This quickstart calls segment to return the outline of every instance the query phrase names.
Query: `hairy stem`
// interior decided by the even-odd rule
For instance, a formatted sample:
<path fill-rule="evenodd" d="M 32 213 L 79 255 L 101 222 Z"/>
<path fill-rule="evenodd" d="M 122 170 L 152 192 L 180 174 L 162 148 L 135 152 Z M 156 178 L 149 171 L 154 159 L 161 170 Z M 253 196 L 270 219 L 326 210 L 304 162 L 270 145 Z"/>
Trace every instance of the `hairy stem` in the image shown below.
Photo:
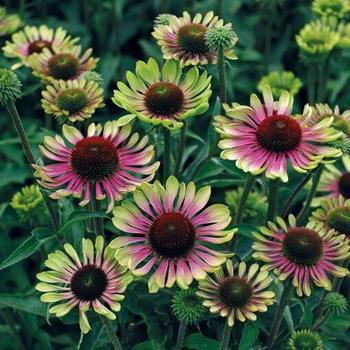
<path fill-rule="evenodd" d="M 103 316 L 100 316 L 100 318 L 105 328 L 111 343 L 113 346 L 114 350 L 123 350 L 123 349 L 117 336 L 113 328 L 110 320 Z"/>
<path fill-rule="evenodd" d="M 96 235 L 103 235 L 104 237 L 104 229 L 103 218 L 98 217 L 94 217 L 93 219 L 93 223 L 94 231 Z M 92 197 L 90 203 L 91 201 L 91 210 L 94 212 L 100 212 L 101 210 L 101 206 L 100 201 L 97 200 L 95 195 L 93 192 Z"/>
<path fill-rule="evenodd" d="M 306 175 L 298 184 L 295 189 L 292 193 L 288 198 L 285 206 L 282 211 L 281 215 L 284 220 L 286 218 L 295 199 L 298 194 L 303 188 L 307 183 L 309 181 L 313 174 L 313 171 L 309 171 Z"/>
<path fill-rule="evenodd" d="M 266 221 L 270 221 L 274 219 L 276 213 L 278 197 L 278 188 L 279 180 L 277 179 L 273 180 L 270 180 L 269 194 L 268 209 L 267 214 Z"/>
<path fill-rule="evenodd" d="M 31 149 L 23 126 L 21 120 L 14 102 L 11 100 L 6 104 L 6 108 L 11 118 L 18 135 L 21 142 L 22 148 L 28 163 L 32 172 L 33 172 L 32 165 L 36 163 L 34 157 L 33 153 Z M 57 232 L 60 226 L 59 221 L 59 215 L 45 191 L 39 186 L 41 192 L 46 206 L 49 214 L 53 230 Z M 34 178 L 36 180 L 35 175 Z"/>
<path fill-rule="evenodd" d="M 175 350 L 181 350 L 183 346 L 185 336 L 187 327 L 188 326 L 188 322 L 184 321 L 181 321 L 179 327 L 178 332 L 176 345 Z"/>
<path fill-rule="evenodd" d="M 292 293 L 293 285 L 291 280 L 288 280 L 284 287 L 276 313 L 267 339 L 266 346 L 267 346 L 266 350 L 270 350 L 274 344 L 275 338 L 278 332 L 282 322 L 283 316 L 285 309 L 289 302 Z"/>
<path fill-rule="evenodd" d="M 183 122 L 184 124 L 182 128 L 181 127 L 180 135 L 178 143 L 178 152 L 176 160 L 175 168 L 175 172 L 174 170 L 175 177 L 178 177 L 181 167 L 181 165 L 185 148 L 186 140 L 186 124 L 187 123 Z"/>
<path fill-rule="evenodd" d="M 219 76 L 220 96 L 220 100 L 221 104 L 225 103 L 227 102 L 226 85 L 225 69 L 225 65 L 224 52 L 222 48 L 221 47 L 218 51 L 218 64 Z"/>
<path fill-rule="evenodd" d="M 320 164 L 317 168 L 313 178 L 312 186 L 305 204 L 303 208 L 299 214 L 297 218 L 297 222 L 298 224 L 303 223 L 309 214 L 311 204 L 314 198 L 319 184 L 323 169 L 323 164 Z"/>
<path fill-rule="evenodd" d="M 230 341 L 230 337 L 232 329 L 232 327 L 228 326 L 227 322 L 225 322 L 225 326 L 223 332 L 222 338 L 219 350 L 227 350 Z"/>
<path fill-rule="evenodd" d="M 169 129 L 163 127 L 163 137 L 164 143 L 163 162 L 163 181 L 164 183 L 167 179 L 169 175 L 170 171 L 171 149 L 171 137 Z"/>

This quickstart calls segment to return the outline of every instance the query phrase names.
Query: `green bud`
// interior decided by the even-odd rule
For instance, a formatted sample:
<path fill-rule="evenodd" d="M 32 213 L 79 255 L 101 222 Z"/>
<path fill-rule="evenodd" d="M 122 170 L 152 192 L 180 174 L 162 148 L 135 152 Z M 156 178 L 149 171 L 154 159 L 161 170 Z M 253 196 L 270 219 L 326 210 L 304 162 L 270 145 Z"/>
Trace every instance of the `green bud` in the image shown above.
<path fill-rule="evenodd" d="M 160 14 L 155 18 L 154 23 L 155 26 L 165 25 L 169 25 L 169 19 L 174 15 L 168 14 Z"/>
<path fill-rule="evenodd" d="M 178 291 L 172 300 L 171 305 L 172 310 L 174 314 L 180 322 L 183 321 L 190 323 L 196 323 L 200 321 L 203 317 L 206 311 L 206 310 L 202 303 L 201 299 L 197 296 L 194 288 L 188 288 L 190 289 L 182 290 Z"/>
<path fill-rule="evenodd" d="M 5 68 L 0 68 L 0 102 L 1 104 L 6 105 L 9 101 L 13 101 L 21 97 L 21 87 L 22 85 L 16 74 L 10 70 Z"/>
<path fill-rule="evenodd" d="M 221 49 L 221 50 L 225 51 L 232 50 L 238 41 L 238 37 L 236 33 L 232 30 L 230 26 L 224 26 L 222 27 L 215 27 L 209 28 L 206 32 L 205 36 L 206 44 L 209 49 L 217 51 Z"/>
<path fill-rule="evenodd" d="M 86 71 L 81 75 L 79 79 L 82 79 L 88 82 L 91 81 L 93 81 L 99 84 L 100 86 L 103 82 L 103 80 L 102 75 L 94 71 Z"/>
<path fill-rule="evenodd" d="M 291 337 L 288 342 L 287 348 L 290 350 L 321 350 L 323 349 L 323 345 L 320 337 L 316 332 L 312 332 L 309 330 L 301 330 L 296 332 L 291 336 Z"/>
<path fill-rule="evenodd" d="M 346 299 L 342 294 L 335 292 L 331 292 L 326 295 L 325 300 L 325 308 L 332 314 L 336 314 L 334 315 L 338 316 L 345 313 L 348 307 L 348 304 Z"/>

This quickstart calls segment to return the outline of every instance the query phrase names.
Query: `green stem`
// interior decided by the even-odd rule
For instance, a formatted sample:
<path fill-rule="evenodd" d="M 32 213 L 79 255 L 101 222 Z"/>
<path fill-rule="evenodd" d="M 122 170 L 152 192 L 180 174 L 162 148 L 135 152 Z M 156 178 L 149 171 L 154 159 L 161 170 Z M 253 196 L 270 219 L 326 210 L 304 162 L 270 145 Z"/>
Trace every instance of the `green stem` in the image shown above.
<path fill-rule="evenodd" d="M 168 128 L 163 127 L 163 139 L 164 143 L 163 162 L 163 182 L 165 183 L 168 177 L 170 172 L 171 144 L 171 137 L 170 132 Z"/>
<path fill-rule="evenodd" d="M 295 189 L 292 193 L 288 198 L 285 206 L 282 211 L 281 217 L 284 219 L 286 218 L 295 199 L 298 194 L 308 182 L 312 176 L 313 175 L 313 171 L 309 171 L 306 175 L 298 184 Z"/>
<path fill-rule="evenodd" d="M 21 333 L 16 327 L 16 321 L 11 314 L 11 313 L 10 309 L 8 312 L 5 310 L 0 310 L 0 314 L 1 318 L 5 321 L 6 324 L 9 328 L 10 329 L 13 336 L 17 342 L 18 344 L 19 349 L 24 350 L 27 348 L 24 343 L 22 338 Z"/>
<path fill-rule="evenodd" d="M 224 52 L 222 48 L 221 47 L 218 51 L 218 65 L 219 75 L 220 95 L 220 100 L 221 104 L 226 103 L 227 101 L 226 86 L 225 67 L 225 63 Z"/>
<path fill-rule="evenodd" d="M 278 197 L 278 188 L 279 180 L 277 179 L 273 180 L 270 180 L 269 194 L 269 198 L 267 216 L 266 221 L 272 221 L 274 218 L 276 213 Z"/>
<path fill-rule="evenodd" d="M 202 159 L 193 172 L 190 178 L 190 180 L 194 180 L 198 174 L 201 169 L 207 161 L 211 159 L 211 155 L 207 155 L 204 159 Z"/>
<path fill-rule="evenodd" d="M 228 347 L 230 339 L 231 331 L 232 331 L 232 327 L 228 326 L 227 322 L 225 322 L 225 326 L 223 332 L 222 338 L 219 350 L 226 350 Z"/>
<path fill-rule="evenodd" d="M 309 214 L 311 204 L 314 198 L 319 184 L 323 169 L 323 164 L 320 164 L 317 168 L 313 178 L 312 186 L 310 191 L 306 202 L 303 208 L 299 214 L 297 218 L 297 222 L 298 224 L 303 223 Z"/>
<path fill-rule="evenodd" d="M 11 99 L 6 105 L 6 108 L 10 116 L 20 139 L 23 150 L 24 153 L 31 170 L 33 171 L 32 165 L 36 163 L 26 135 L 19 115 L 14 103 Z M 57 232 L 60 226 L 59 221 L 59 215 L 57 211 L 54 207 L 51 201 L 44 190 L 39 186 L 41 192 L 50 217 L 51 222 L 53 230 Z"/>
<path fill-rule="evenodd" d="M 327 320 L 329 316 L 329 312 L 327 312 L 315 322 L 311 329 L 313 331 L 317 331 Z"/>
<path fill-rule="evenodd" d="M 187 327 L 188 326 L 188 322 L 184 321 L 181 321 L 179 327 L 178 332 L 176 345 L 175 350 L 181 350 L 183 346 L 185 336 Z"/>
<path fill-rule="evenodd" d="M 234 219 L 233 224 L 235 225 L 239 224 L 242 220 L 245 207 L 249 194 L 253 186 L 255 181 L 255 177 L 252 174 L 248 173 L 243 191 L 237 210 Z M 235 235 L 231 242 L 231 251 L 235 251 L 236 249 L 237 244 L 238 240 L 238 236 L 236 235 Z"/>
<path fill-rule="evenodd" d="M 185 121 L 184 124 L 182 128 L 181 129 L 178 145 L 178 154 L 176 160 L 175 169 L 174 173 L 177 178 L 181 169 L 181 165 L 185 148 L 186 134 L 186 125 Z"/>
<path fill-rule="evenodd" d="M 104 229 L 103 218 L 95 217 L 93 219 L 93 223 L 94 231 L 96 235 L 103 235 L 104 237 Z M 101 206 L 100 201 L 97 200 L 94 193 L 92 194 L 91 203 L 91 208 L 93 212 L 100 212 L 101 210 Z"/>
<path fill-rule="evenodd" d="M 266 344 L 266 350 L 270 350 L 272 347 L 275 340 L 276 335 L 278 332 L 282 322 L 283 316 L 285 309 L 289 302 L 292 293 L 293 287 L 292 281 L 288 280 L 284 287 L 280 300 L 277 311 L 275 314 L 275 316 L 269 333 Z"/>
<path fill-rule="evenodd" d="M 113 345 L 114 350 L 123 350 L 123 349 L 117 336 L 113 329 L 112 325 L 110 320 L 103 316 L 100 316 L 100 318 L 107 332 L 107 333 L 112 345 Z"/>
<path fill-rule="evenodd" d="M 318 70 L 319 70 L 318 75 L 318 81 L 317 98 L 317 102 L 324 102 L 325 100 L 327 89 L 328 72 L 329 66 L 329 59 L 327 59 L 319 65 Z"/>
<path fill-rule="evenodd" d="M 315 68 L 313 65 L 309 65 L 308 68 L 308 81 L 307 85 L 308 99 L 309 104 L 313 105 L 315 102 L 316 83 L 316 73 Z"/>

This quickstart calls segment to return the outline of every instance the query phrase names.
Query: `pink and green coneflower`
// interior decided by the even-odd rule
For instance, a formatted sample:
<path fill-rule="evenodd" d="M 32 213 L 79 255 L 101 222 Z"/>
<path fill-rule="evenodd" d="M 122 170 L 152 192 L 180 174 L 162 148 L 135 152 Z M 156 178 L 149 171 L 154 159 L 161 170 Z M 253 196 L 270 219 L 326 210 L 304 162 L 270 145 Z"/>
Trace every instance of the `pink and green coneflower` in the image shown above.
<path fill-rule="evenodd" d="M 231 254 L 215 250 L 218 244 L 222 244 L 231 240 L 236 229 L 226 229 L 231 221 L 228 207 L 221 204 L 213 204 L 205 208 L 211 193 L 210 185 L 197 190 L 193 182 L 187 184 L 178 182 L 177 178 L 170 176 L 164 188 L 157 180 L 154 184 L 143 184 L 134 193 L 134 202 L 124 201 L 114 209 L 113 223 L 119 230 L 128 234 L 118 237 L 111 242 L 111 247 L 117 249 L 116 258 L 123 266 L 127 266 L 136 276 L 145 275 L 153 270 L 148 282 L 150 292 L 155 293 L 161 288 L 171 288 L 176 282 L 181 288 L 186 289 L 194 279 L 200 280 L 205 278 L 208 272 L 224 263 Z"/>
<path fill-rule="evenodd" d="M 29 66 L 33 71 L 34 75 L 40 78 L 47 83 L 50 83 L 57 80 L 73 80 L 78 78 L 85 72 L 93 70 L 96 66 L 98 59 L 91 57 L 92 49 L 88 49 L 82 55 L 82 50 L 81 46 L 74 46 L 70 48 L 66 48 L 58 53 L 53 52 L 49 49 L 45 48 L 39 53 L 34 53 L 28 57 L 27 61 Z"/>
<path fill-rule="evenodd" d="M 180 61 L 181 66 L 196 65 L 201 64 L 216 63 L 217 59 L 216 51 L 207 46 L 206 39 L 207 30 L 213 28 L 219 28 L 223 27 L 230 30 L 232 26 L 230 23 L 226 24 L 217 16 L 211 11 L 204 15 L 198 14 L 192 19 L 188 12 L 184 11 L 182 17 L 169 16 L 167 24 L 156 25 L 152 34 L 161 48 L 164 59 L 174 59 Z M 235 59 L 236 57 L 232 49 L 225 51 L 225 56 L 231 59 Z M 238 39 L 235 34 L 230 39 L 232 43 L 230 46 L 234 46 Z"/>
<path fill-rule="evenodd" d="M 115 200 L 120 200 L 126 192 L 132 191 L 140 184 L 151 181 L 159 166 L 159 162 L 152 163 L 155 148 L 151 145 L 147 146 L 148 136 L 140 138 L 138 132 L 131 135 L 132 125 L 121 125 L 116 121 L 109 121 L 103 125 L 93 123 L 89 125 L 86 136 L 73 126 L 63 125 L 62 129 L 65 140 L 57 134 L 54 138 L 47 135 L 44 139 L 44 145 L 40 149 L 45 158 L 49 159 L 51 163 L 47 165 L 33 165 L 36 170 L 36 176 L 43 187 L 56 191 L 51 194 L 52 198 L 58 199 L 71 195 L 78 198 L 83 198 L 79 205 L 86 205 L 93 197 L 100 201 L 108 197 L 108 211 L 112 210 Z"/>
<path fill-rule="evenodd" d="M 211 78 L 204 70 L 201 74 L 196 66 L 184 73 L 178 62 L 171 60 L 167 61 L 161 69 L 157 62 L 152 58 L 147 61 L 149 62 L 137 61 L 135 74 L 127 71 L 126 77 L 128 84 L 122 82 L 118 82 L 112 101 L 118 106 L 137 116 L 140 120 L 157 125 L 161 125 L 170 129 L 177 129 L 183 127 L 183 121 L 188 118 L 198 116 L 204 113 L 208 110 L 209 106 L 208 100 L 211 95 Z"/>
<path fill-rule="evenodd" d="M 269 178 L 274 179 L 280 178 L 284 182 L 288 182 L 287 165 L 287 160 L 297 172 L 306 172 L 315 168 L 323 159 L 341 156 L 341 151 L 325 144 L 340 137 L 340 133 L 330 127 L 333 121 L 332 117 L 326 118 L 315 124 L 309 125 L 307 120 L 309 115 L 306 111 L 312 112 L 307 107 L 304 115 L 298 118 L 292 115 L 293 103 L 293 97 L 288 91 L 283 91 L 278 102 L 274 101 L 270 87 L 265 86 L 263 90 L 263 103 L 255 94 L 251 94 L 250 106 L 245 106 L 234 104 L 230 106 L 224 104 L 225 116 L 215 116 L 215 128 L 222 138 L 218 146 L 223 149 L 221 158 L 235 161 L 237 166 L 244 171 L 256 175 L 263 173 Z"/>
<path fill-rule="evenodd" d="M 280 280 L 291 279 L 298 295 L 301 296 L 305 295 L 310 297 L 312 288 L 310 281 L 312 281 L 318 286 L 330 291 L 332 287 L 331 282 L 327 275 L 328 274 L 338 277 L 345 277 L 349 272 L 346 268 L 336 265 L 336 261 L 344 260 L 349 256 L 350 242 L 345 239 L 345 235 L 340 235 L 333 230 L 325 230 L 321 223 L 310 222 L 306 227 L 300 227 L 296 225 L 296 218 L 291 214 L 287 224 L 282 218 L 277 218 L 278 226 L 271 222 L 268 223 L 267 227 L 261 227 L 259 232 L 255 232 L 254 236 L 256 240 L 253 245 L 254 252 L 253 257 L 264 262 L 263 270 L 273 270 Z"/>
<path fill-rule="evenodd" d="M 49 28 L 45 25 L 41 25 L 40 27 L 30 26 L 25 26 L 24 29 L 12 35 L 11 40 L 6 42 L 6 45 L 3 47 L 4 55 L 10 58 L 15 58 L 21 61 L 13 67 L 18 67 L 23 64 L 28 65 L 28 57 L 35 53 L 41 53 L 45 48 L 57 55 L 67 49 L 71 49 L 80 38 L 73 38 L 67 34 L 66 30 L 60 27 L 56 29 Z"/>
<path fill-rule="evenodd" d="M 133 279 L 132 275 L 128 272 L 127 268 L 120 266 L 114 258 L 115 251 L 108 246 L 104 248 L 104 240 L 102 236 L 96 236 L 95 245 L 88 239 L 83 239 L 82 244 L 82 252 L 83 256 L 82 259 L 70 243 L 64 244 L 64 252 L 58 250 L 50 254 L 45 262 L 46 267 L 50 270 L 36 274 L 40 282 L 34 287 L 39 291 L 44 293 L 41 297 L 41 301 L 49 303 L 59 303 L 49 308 L 49 313 L 54 314 L 58 317 L 62 317 L 69 313 L 74 307 L 79 307 L 79 322 L 80 328 L 83 333 L 88 333 L 91 329 L 87 316 L 87 313 L 91 307 L 99 314 L 111 320 L 117 319 L 115 313 L 119 312 L 121 307 L 120 303 L 124 298 L 124 293 L 128 285 Z"/>
<path fill-rule="evenodd" d="M 238 265 L 238 273 L 234 273 L 234 268 L 231 260 L 227 260 L 225 271 L 222 267 L 214 273 L 214 278 L 208 276 L 199 282 L 199 290 L 196 294 L 204 299 L 203 305 L 209 308 L 210 312 L 215 313 L 219 313 L 221 317 L 226 317 L 229 328 L 233 326 L 236 319 L 243 323 L 247 320 L 254 321 L 257 319 L 256 312 L 267 312 L 267 306 L 274 304 L 274 292 L 265 289 L 271 284 L 272 280 L 267 271 L 261 271 L 258 264 L 253 264 L 247 269 L 246 263 L 242 262 Z"/>

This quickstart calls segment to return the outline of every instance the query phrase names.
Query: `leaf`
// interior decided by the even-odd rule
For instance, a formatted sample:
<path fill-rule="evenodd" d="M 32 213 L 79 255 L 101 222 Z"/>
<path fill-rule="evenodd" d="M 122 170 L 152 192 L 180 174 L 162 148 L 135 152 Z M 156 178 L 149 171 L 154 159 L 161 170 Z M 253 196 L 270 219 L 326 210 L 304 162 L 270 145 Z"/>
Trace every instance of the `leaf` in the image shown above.
<path fill-rule="evenodd" d="M 2 217 L 8 205 L 8 203 L 1 203 L 0 206 L 0 218 Z"/>
<path fill-rule="evenodd" d="M 75 224 L 84 220 L 88 220 L 94 218 L 102 218 L 109 219 L 109 217 L 105 214 L 100 212 L 86 211 L 78 210 L 73 212 L 72 212 L 68 218 L 67 221 L 61 228 L 58 232 L 60 234 L 67 232 L 67 230 L 71 228 L 71 226 Z"/>
<path fill-rule="evenodd" d="M 48 228 L 38 228 L 33 230 L 30 237 L 28 238 L 13 252 L 0 264 L 0 270 L 4 269 L 17 263 L 29 257 L 35 253 L 43 244 L 56 237 L 52 233 Z"/>
<path fill-rule="evenodd" d="M 158 343 L 153 340 L 149 341 L 147 341 L 142 343 L 136 344 L 133 348 L 133 350 L 164 350 L 164 347 L 163 347 Z"/>
<path fill-rule="evenodd" d="M 12 308 L 27 312 L 41 316 L 45 316 L 45 303 L 42 303 L 37 295 L 31 295 L 25 294 L 27 295 L 19 294 L 21 295 L 5 294 L 0 294 L 0 306 L 12 307 Z"/>
<path fill-rule="evenodd" d="M 254 344 L 258 336 L 260 331 L 255 323 L 247 323 L 244 327 L 242 334 L 242 336 L 240 341 L 238 350 L 250 350 Z"/>
<path fill-rule="evenodd" d="M 291 333 L 294 332 L 294 324 L 290 308 L 291 307 L 287 306 L 284 312 L 284 319 L 285 319 L 289 329 Z"/>
<path fill-rule="evenodd" d="M 194 333 L 186 338 L 184 344 L 187 348 L 191 349 L 200 350 L 215 350 L 219 349 L 220 345 L 221 344 L 217 341 L 212 339 L 207 338 L 203 335 L 200 333 Z"/>

